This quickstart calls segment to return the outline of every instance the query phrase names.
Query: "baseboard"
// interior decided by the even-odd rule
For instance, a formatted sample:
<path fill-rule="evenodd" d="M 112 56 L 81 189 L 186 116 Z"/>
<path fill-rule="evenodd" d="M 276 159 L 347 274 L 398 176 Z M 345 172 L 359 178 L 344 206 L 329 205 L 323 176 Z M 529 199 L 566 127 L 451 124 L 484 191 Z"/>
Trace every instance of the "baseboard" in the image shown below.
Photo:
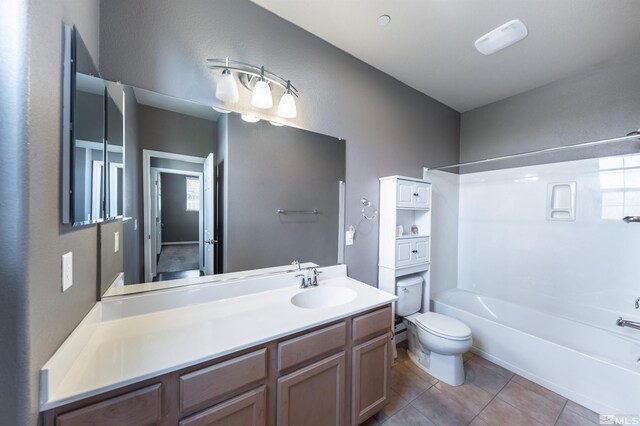
<path fill-rule="evenodd" d="M 184 241 L 182 242 L 162 242 L 162 245 L 186 245 L 197 244 L 200 242 L 196 241 Z"/>

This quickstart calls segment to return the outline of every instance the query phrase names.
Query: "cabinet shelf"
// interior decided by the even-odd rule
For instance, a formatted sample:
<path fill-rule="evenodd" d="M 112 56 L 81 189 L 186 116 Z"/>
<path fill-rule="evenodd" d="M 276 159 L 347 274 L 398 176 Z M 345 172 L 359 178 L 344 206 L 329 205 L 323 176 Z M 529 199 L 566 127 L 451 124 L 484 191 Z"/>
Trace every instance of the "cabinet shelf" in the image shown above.
<path fill-rule="evenodd" d="M 416 235 L 404 235 L 400 237 L 396 237 L 396 240 L 408 239 L 425 238 L 430 237 L 430 235 L 428 234 L 420 234 Z"/>

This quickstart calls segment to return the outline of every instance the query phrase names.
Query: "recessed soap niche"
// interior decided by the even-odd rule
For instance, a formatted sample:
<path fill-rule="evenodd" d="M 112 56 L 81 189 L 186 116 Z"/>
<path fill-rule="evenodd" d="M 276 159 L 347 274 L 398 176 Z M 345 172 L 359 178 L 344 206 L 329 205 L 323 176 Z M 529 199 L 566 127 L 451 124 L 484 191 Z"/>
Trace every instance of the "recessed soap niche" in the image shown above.
<path fill-rule="evenodd" d="M 576 212 L 576 190 L 577 186 L 576 182 L 562 182 L 558 183 L 549 183 L 547 190 L 547 220 L 556 221 L 574 221 Z"/>

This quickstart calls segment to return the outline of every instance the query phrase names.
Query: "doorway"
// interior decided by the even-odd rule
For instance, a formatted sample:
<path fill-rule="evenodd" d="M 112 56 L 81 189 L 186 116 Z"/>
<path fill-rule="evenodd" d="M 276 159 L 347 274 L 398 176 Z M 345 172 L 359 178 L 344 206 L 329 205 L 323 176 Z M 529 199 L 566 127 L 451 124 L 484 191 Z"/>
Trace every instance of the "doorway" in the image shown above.
<path fill-rule="evenodd" d="M 213 206 L 208 200 L 206 189 L 214 186 L 213 175 L 204 176 L 207 160 L 213 161 L 213 153 L 205 158 L 147 150 L 143 150 L 143 187 L 144 209 L 144 258 L 145 282 L 191 278 L 205 275 L 207 271 L 206 259 L 207 225 L 207 217 L 214 216 Z"/>

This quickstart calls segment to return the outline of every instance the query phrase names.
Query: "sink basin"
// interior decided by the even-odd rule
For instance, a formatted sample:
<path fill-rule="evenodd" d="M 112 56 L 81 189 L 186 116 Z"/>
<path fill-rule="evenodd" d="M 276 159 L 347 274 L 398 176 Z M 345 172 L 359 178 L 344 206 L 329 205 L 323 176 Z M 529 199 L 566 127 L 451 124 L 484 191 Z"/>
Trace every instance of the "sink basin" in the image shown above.
<path fill-rule="evenodd" d="M 347 303 L 356 298 L 357 294 L 354 290 L 343 287 L 317 287 L 315 288 L 308 288 L 294 295 L 291 299 L 292 304 L 300 308 L 313 309 L 327 308 Z"/>

